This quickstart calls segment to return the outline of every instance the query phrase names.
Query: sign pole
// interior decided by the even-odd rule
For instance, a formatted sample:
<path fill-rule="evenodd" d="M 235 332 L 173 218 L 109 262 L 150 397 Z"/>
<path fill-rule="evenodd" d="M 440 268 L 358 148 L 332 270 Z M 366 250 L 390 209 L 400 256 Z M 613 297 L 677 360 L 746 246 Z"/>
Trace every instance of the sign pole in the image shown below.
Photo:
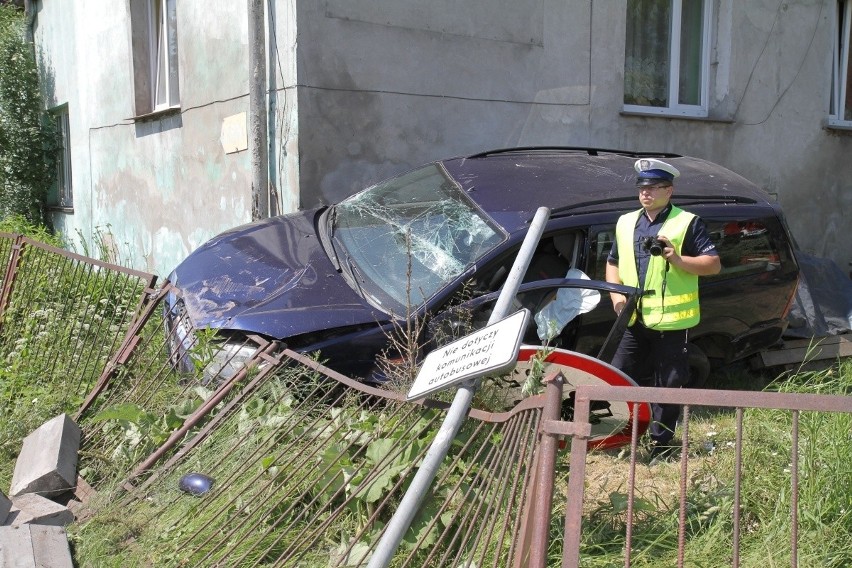
<path fill-rule="evenodd" d="M 468 411 L 474 395 L 479 385 L 479 378 L 473 378 L 462 384 L 458 389 L 447 415 L 429 449 L 412 482 L 391 519 L 370 560 L 367 568 L 386 568 L 390 562 L 412 521 L 423 499 L 439 469 Z M 489 325 L 499 321 L 507 316 L 545 227 L 550 214 L 549 208 L 540 207 L 534 217 L 488 321 Z"/>

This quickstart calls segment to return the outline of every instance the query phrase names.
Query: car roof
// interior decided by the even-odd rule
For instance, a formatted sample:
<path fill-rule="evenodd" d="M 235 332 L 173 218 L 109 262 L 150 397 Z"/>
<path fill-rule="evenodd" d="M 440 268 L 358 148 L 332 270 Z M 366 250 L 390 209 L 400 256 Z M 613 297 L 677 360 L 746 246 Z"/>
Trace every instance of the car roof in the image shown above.
<path fill-rule="evenodd" d="M 593 212 L 631 210 L 639 207 L 635 186 L 636 174 L 633 163 L 640 157 L 654 157 L 663 159 L 678 168 L 682 175 L 676 179 L 672 202 L 681 205 L 737 203 L 771 204 L 768 194 L 750 181 L 720 165 L 699 158 L 663 153 L 648 153 L 576 147 L 525 147 L 502 149 L 439 161 L 467 194 L 485 211 L 492 215 L 504 212 L 517 212 L 521 218 L 531 218 L 539 207 L 549 207 L 552 217 Z"/>

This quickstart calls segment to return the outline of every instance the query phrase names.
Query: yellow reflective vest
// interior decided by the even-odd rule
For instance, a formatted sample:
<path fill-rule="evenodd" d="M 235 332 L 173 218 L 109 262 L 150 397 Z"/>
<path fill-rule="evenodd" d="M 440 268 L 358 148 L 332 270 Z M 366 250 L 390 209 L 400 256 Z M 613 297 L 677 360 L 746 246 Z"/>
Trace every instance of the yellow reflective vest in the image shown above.
<path fill-rule="evenodd" d="M 643 296 L 640 301 L 642 320 L 646 327 L 661 330 L 675 330 L 691 328 L 699 322 L 700 316 L 698 293 L 698 276 L 672 266 L 666 271 L 667 261 L 661 256 L 651 256 L 642 289 L 647 290 L 654 290 L 654 294 Z M 637 221 L 645 210 L 641 210 L 623 215 L 619 218 L 616 228 L 616 237 L 619 259 L 619 275 L 622 283 L 628 286 L 639 287 L 634 245 L 634 232 Z M 689 226 L 695 215 L 674 206 L 658 232 L 669 238 L 679 256 Z M 631 318 L 630 325 L 635 323 L 635 314 Z"/>

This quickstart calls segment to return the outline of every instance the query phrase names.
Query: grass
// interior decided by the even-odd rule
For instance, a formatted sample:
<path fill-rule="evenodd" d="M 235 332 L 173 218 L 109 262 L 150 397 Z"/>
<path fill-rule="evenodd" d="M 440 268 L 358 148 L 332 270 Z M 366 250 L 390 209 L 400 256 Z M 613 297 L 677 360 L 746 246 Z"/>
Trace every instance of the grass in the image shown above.
<path fill-rule="evenodd" d="M 799 479 L 798 560 L 800 566 L 843 567 L 852 565 L 852 414 L 803 412 L 799 421 Z M 744 413 L 743 469 L 742 473 L 740 567 L 790 566 L 792 527 L 791 511 L 791 412 L 751 409 Z M 735 422 L 733 411 L 694 411 L 690 425 L 689 467 L 684 565 L 697 567 L 731 565 L 733 545 L 734 460 Z M 624 508 L 626 489 L 626 455 L 611 452 L 592 455 L 587 471 L 587 508 L 584 520 L 581 565 L 590 567 L 623 565 L 625 525 Z M 636 497 L 638 514 L 634 520 L 631 567 L 666 567 L 676 565 L 680 469 L 678 461 L 649 467 L 637 466 Z M 852 393 L 852 362 L 846 361 L 825 370 L 786 374 L 766 386 L 769 391 L 845 395 Z M 754 381 L 751 375 L 739 373 L 726 377 L 726 388 Z"/>

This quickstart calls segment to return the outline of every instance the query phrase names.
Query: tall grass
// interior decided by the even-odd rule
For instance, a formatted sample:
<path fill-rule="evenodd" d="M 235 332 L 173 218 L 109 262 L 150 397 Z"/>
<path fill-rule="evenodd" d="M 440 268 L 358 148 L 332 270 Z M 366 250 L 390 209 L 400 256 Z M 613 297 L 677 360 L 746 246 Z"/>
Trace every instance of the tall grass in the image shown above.
<path fill-rule="evenodd" d="M 799 566 L 838 568 L 852 566 L 852 414 L 804 411 L 799 415 L 797 556 Z M 752 409 L 744 412 L 739 562 L 742 567 L 790 566 L 793 546 L 792 486 L 792 412 Z M 730 566 L 733 555 L 734 452 L 735 426 L 730 411 L 702 416 L 690 427 L 690 450 L 684 561 L 687 566 L 702 567 Z M 630 565 L 634 567 L 667 567 L 677 565 L 677 551 L 679 462 L 651 468 L 640 466 Z M 586 496 L 594 502 L 583 520 L 582 567 L 624 565 L 625 508 L 620 499 L 623 489 L 619 487 L 607 494 Z M 766 388 L 778 392 L 844 395 L 852 394 L 852 361 L 845 361 L 825 370 L 784 375 Z"/>

